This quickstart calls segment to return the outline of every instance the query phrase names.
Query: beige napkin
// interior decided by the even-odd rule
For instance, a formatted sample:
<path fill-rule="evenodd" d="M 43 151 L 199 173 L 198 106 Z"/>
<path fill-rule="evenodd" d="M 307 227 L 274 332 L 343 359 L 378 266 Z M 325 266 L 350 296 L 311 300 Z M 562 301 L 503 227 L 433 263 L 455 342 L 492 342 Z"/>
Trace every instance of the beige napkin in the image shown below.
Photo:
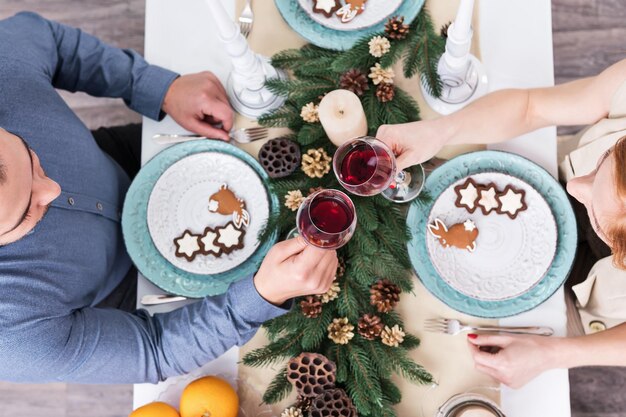
<path fill-rule="evenodd" d="M 471 323 L 481 324 L 497 324 L 496 320 L 483 320 L 463 315 L 449 308 L 433 296 L 413 277 L 415 284 L 414 294 L 403 294 L 398 310 L 404 319 L 406 330 L 418 336 L 422 341 L 421 346 L 411 352 L 411 357 L 431 372 L 439 383 L 436 387 L 417 386 L 399 377 L 394 379 L 400 388 L 404 399 L 396 408 L 398 415 L 405 417 L 433 416 L 440 405 L 453 395 L 479 387 L 500 387 L 490 378 L 475 371 L 464 335 L 452 336 L 423 332 L 423 322 L 425 318 L 440 317 L 459 318 Z M 252 49 L 267 56 L 288 48 L 298 48 L 306 43 L 282 19 L 272 0 L 253 0 L 253 10 L 255 14 L 255 24 L 248 41 Z M 240 377 L 251 383 L 258 391 L 258 400 L 281 366 L 270 368 L 251 368 L 243 366 L 239 368 Z M 437 116 L 428 106 L 422 97 L 418 78 L 405 79 L 399 66 L 395 68 L 397 85 L 413 96 L 419 104 L 423 119 L 431 119 Z M 460 0 L 433 1 L 429 0 L 425 3 L 433 18 L 437 30 L 445 23 L 454 19 Z M 242 356 L 254 349 L 265 345 L 267 341 L 263 331 L 259 331 L 255 337 L 240 350 Z M 448 148 L 439 155 L 446 158 L 471 150 L 484 148 L 480 146 Z M 478 45 L 478 20 L 476 13 L 474 19 L 474 39 L 472 51 L 479 56 Z M 285 406 L 294 401 L 294 394 L 272 408 L 278 416 Z M 244 146 L 245 150 L 256 156 L 261 142 Z M 252 125 L 256 122 L 238 116 L 236 123 L 240 127 Z M 488 390 L 490 399 L 499 402 L 499 391 Z M 242 9 L 245 1 L 237 0 L 236 17 Z M 271 137 L 275 137 L 285 131 L 272 130 Z M 477 3 L 475 10 L 480 10 Z"/>
<path fill-rule="evenodd" d="M 626 321 L 626 271 L 616 268 L 613 264 L 613 257 L 609 256 L 598 261 L 591 270 L 586 280 L 572 288 L 576 296 L 576 301 L 584 331 L 588 334 L 618 325 Z"/>

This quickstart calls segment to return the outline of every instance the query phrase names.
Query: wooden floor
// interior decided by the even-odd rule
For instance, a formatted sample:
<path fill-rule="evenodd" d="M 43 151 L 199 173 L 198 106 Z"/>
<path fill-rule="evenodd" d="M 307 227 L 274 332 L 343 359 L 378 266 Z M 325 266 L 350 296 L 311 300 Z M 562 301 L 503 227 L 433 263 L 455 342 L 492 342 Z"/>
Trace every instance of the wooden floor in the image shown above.
<path fill-rule="evenodd" d="M 595 74 L 612 63 L 626 57 L 626 0 L 552 0 L 554 40 L 555 72 L 557 83 Z M 129 415 L 132 402 L 132 387 L 127 385 L 110 386 L 61 384 L 41 385 L 20 385 L 0 382 L 0 417 L 44 416 L 49 417 L 120 417 Z M 0 20 L 21 10 L 33 10 L 53 19 L 79 27 L 117 46 L 143 51 L 144 0 L 0 0 Z M 626 417 L 626 368 L 585 368 L 570 371 L 573 417 Z M 136 122 L 141 119 L 118 100 L 95 99 L 82 94 L 64 94 L 65 98 L 89 127 Z M 567 129 L 560 132 L 570 132 L 576 129 Z"/>

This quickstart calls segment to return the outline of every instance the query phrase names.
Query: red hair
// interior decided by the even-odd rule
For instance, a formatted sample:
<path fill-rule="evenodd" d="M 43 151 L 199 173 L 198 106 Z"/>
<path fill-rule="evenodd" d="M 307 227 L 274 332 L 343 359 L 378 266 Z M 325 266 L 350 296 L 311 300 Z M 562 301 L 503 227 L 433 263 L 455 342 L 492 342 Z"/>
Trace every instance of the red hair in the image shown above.
<path fill-rule="evenodd" d="M 616 267 L 626 270 L 626 204 L 623 209 L 623 215 L 615 219 L 608 228 L 607 235 L 613 254 L 613 262 Z M 618 140 L 613 149 L 614 158 L 615 163 L 614 178 L 616 186 L 617 195 L 622 199 L 626 201 L 626 135 Z"/>

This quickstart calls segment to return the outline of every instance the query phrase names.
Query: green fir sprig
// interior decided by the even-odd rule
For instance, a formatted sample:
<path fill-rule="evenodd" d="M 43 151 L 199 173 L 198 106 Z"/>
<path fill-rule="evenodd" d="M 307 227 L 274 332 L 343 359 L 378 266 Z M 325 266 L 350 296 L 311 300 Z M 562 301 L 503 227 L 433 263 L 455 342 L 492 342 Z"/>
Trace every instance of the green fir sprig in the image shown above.
<path fill-rule="evenodd" d="M 401 392 L 390 379 L 394 373 L 416 383 L 427 384 L 434 382 L 432 376 L 410 358 L 409 352 L 419 346 L 419 339 L 407 333 L 399 347 L 386 346 L 379 339 L 369 340 L 357 333 L 358 319 L 365 314 L 378 315 L 387 327 L 404 326 L 401 318 L 396 312 L 380 313 L 370 301 L 370 287 L 380 279 L 385 278 L 405 292 L 411 292 L 413 288 L 407 245 L 410 238 L 405 221 L 405 209 L 379 196 L 366 198 L 353 196 L 358 218 L 358 227 L 349 243 L 338 251 L 346 266 L 344 275 L 338 279 L 340 290 L 338 298 L 323 305 L 322 314 L 315 318 L 308 318 L 303 313 L 298 299 L 289 313 L 265 323 L 269 344 L 246 355 L 242 363 L 253 367 L 276 365 L 303 352 L 320 352 L 337 364 L 337 384 L 346 390 L 361 416 L 396 417 L 392 406 L 401 401 Z M 342 52 L 328 50 L 312 45 L 280 52 L 272 57 L 272 64 L 289 72 L 292 76 L 290 80 L 271 80 L 267 84 L 271 91 L 288 99 L 282 107 L 261 117 L 258 123 L 270 127 L 287 127 L 293 132 L 289 138 L 299 143 L 303 155 L 308 149 L 324 148 L 331 156 L 336 147 L 328 140 L 321 124 L 305 122 L 299 112 L 308 103 L 318 104 L 324 94 L 340 87 L 340 78 L 345 72 L 356 69 L 367 75 L 376 62 L 385 68 L 402 61 L 404 75 L 409 78 L 419 74 L 427 89 L 436 95 L 440 94 L 441 83 L 436 71 L 437 62 L 443 51 L 444 41 L 435 31 L 427 10 L 423 9 L 410 26 L 407 38 L 390 40 L 390 50 L 378 59 L 369 53 L 369 40 L 374 36 L 386 36 L 383 32 L 359 40 L 350 50 Z M 394 85 L 394 99 L 382 103 L 376 95 L 376 87 L 370 81 L 368 90 L 360 97 L 368 122 L 369 134 L 374 135 L 380 125 L 412 122 L 420 119 L 419 107 L 411 96 Z M 284 179 L 272 180 L 270 184 L 271 192 L 283 199 L 288 191 L 300 190 L 305 197 L 313 187 L 340 188 L 332 172 L 321 178 L 310 178 L 299 171 Z M 280 212 L 270 218 L 260 239 L 278 230 L 282 236 L 295 226 L 295 212 L 281 204 Z M 268 387 L 262 399 L 268 404 L 283 400 L 293 390 L 286 377 L 286 368 L 282 367 Z M 327 336 L 327 328 L 334 318 L 345 317 L 355 328 L 355 337 L 345 345 L 336 344 Z M 424 193 L 420 197 L 425 203 L 430 197 Z"/>

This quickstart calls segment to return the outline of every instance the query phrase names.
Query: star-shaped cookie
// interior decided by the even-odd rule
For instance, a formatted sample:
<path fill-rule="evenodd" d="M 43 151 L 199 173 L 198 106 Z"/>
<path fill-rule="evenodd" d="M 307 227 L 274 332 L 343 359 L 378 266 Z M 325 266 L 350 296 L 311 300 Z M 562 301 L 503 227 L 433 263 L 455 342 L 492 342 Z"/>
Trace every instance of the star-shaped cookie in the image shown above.
<path fill-rule="evenodd" d="M 467 178 L 466 181 L 461 184 L 454 187 L 457 198 L 455 202 L 455 205 L 460 208 L 465 208 L 469 213 L 473 213 L 477 208 L 478 193 L 478 189 L 479 185 L 471 178 Z"/>
<path fill-rule="evenodd" d="M 215 243 L 221 247 L 224 253 L 229 254 L 237 249 L 242 249 L 244 246 L 244 241 L 245 231 L 236 227 L 232 221 L 226 224 L 226 226 L 215 229 L 218 235 L 217 242 Z"/>
<path fill-rule="evenodd" d="M 196 256 L 200 251 L 199 236 L 192 233 L 186 229 L 182 235 L 174 239 L 174 243 L 176 248 L 175 253 L 177 257 L 185 258 L 189 262 L 193 261 Z"/>
<path fill-rule="evenodd" d="M 479 198 L 476 205 L 480 208 L 484 215 L 488 215 L 493 211 L 499 208 L 500 204 L 496 198 L 498 192 L 495 184 L 491 184 L 483 185 L 479 186 L 478 191 Z"/>
<path fill-rule="evenodd" d="M 200 238 L 200 242 L 202 246 L 202 254 L 206 255 L 212 254 L 219 258 L 223 252 L 222 247 L 217 244 L 216 241 L 218 237 L 218 233 L 214 229 L 207 227 L 203 234 Z"/>
<path fill-rule="evenodd" d="M 313 12 L 322 14 L 328 18 L 332 17 L 333 13 L 338 10 L 341 6 L 339 0 L 313 0 L 313 9 L 312 7 Z"/>
<path fill-rule="evenodd" d="M 499 214 L 507 214 L 511 219 L 515 219 L 520 212 L 525 210 L 528 208 L 525 201 L 525 191 L 517 189 L 508 184 L 503 191 L 497 197 L 500 204 L 498 211 Z"/>

